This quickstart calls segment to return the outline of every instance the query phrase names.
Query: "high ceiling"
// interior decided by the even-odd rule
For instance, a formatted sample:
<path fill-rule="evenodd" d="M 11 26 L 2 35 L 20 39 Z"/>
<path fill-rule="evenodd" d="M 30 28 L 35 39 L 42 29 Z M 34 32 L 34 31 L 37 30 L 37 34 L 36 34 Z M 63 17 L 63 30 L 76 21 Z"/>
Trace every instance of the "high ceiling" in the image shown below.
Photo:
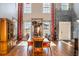
<path fill-rule="evenodd" d="M 17 13 L 18 9 L 17 11 L 18 7 L 17 9 L 17 4 L 13 3 L 0 3 L 0 17 L 6 17 L 11 19 L 13 17 L 17 19 Z M 79 18 L 79 3 L 75 3 L 73 9 L 74 7 L 74 10 L 78 18 Z"/>

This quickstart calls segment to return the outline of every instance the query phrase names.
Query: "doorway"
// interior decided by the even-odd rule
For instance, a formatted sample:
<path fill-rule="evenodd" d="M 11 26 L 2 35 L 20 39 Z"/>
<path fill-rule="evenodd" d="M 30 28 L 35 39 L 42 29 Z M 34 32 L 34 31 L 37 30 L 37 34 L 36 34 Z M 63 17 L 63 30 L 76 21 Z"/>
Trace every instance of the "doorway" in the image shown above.
<path fill-rule="evenodd" d="M 71 22 L 65 22 L 61 21 L 63 22 L 59 22 L 59 40 L 71 40 Z"/>

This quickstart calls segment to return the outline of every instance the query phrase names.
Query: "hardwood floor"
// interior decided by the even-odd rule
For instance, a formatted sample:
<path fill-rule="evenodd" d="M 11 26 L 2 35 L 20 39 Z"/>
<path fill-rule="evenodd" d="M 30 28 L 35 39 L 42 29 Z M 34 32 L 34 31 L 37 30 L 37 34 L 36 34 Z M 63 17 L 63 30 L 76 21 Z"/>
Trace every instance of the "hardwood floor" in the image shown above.
<path fill-rule="evenodd" d="M 74 50 L 73 45 L 69 44 L 70 45 L 66 44 L 69 42 L 59 41 L 57 42 L 53 42 L 57 45 L 56 46 L 52 46 L 51 49 L 53 57 L 54 56 L 73 56 L 74 54 Z"/>
<path fill-rule="evenodd" d="M 71 43 L 67 44 L 69 42 L 59 41 L 54 41 L 52 44 L 52 45 L 50 48 L 49 47 L 47 52 L 49 53 L 44 55 L 47 56 L 47 55 L 50 56 L 73 56 L 74 54 L 73 44 L 72 46 Z M 28 46 L 27 41 L 22 41 L 22 42 L 18 44 L 15 48 L 10 51 L 11 52 L 6 55 L 8 56 L 29 56 L 28 49 L 27 51 Z"/>
<path fill-rule="evenodd" d="M 27 56 L 28 52 L 27 54 L 27 45 L 28 45 L 26 41 L 24 41 L 20 42 L 14 49 L 13 48 L 9 54 L 6 55 L 8 56 Z"/>

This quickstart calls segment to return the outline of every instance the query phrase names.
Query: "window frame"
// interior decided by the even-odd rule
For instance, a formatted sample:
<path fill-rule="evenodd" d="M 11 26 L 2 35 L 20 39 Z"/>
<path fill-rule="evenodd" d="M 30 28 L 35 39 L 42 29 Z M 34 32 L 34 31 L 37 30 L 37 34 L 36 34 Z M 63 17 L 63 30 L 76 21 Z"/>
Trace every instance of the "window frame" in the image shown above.
<path fill-rule="evenodd" d="M 61 10 L 69 10 L 69 3 L 61 3 Z"/>
<path fill-rule="evenodd" d="M 32 13 L 32 3 L 24 3 L 23 6 L 23 13 Z"/>
<path fill-rule="evenodd" d="M 43 13 L 51 13 L 51 3 L 43 3 Z"/>

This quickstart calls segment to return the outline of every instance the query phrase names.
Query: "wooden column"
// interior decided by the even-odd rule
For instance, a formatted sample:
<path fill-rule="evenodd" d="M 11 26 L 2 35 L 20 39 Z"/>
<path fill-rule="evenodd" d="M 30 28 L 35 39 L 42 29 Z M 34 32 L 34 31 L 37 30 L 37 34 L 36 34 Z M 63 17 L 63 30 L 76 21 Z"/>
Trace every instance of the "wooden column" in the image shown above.
<path fill-rule="evenodd" d="M 54 29 L 54 18 L 55 20 L 54 16 L 55 18 L 54 14 L 55 16 L 54 11 L 55 13 L 54 8 L 54 3 L 52 3 L 51 6 L 51 13 L 52 25 L 52 37 L 54 40 L 54 32 L 55 34 Z"/>
<path fill-rule="evenodd" d="M 23 14 L 23 4 L 22 3 L 18 3 L 18 39 L 19 41 L 22 40 L 22 26 Z"/>

